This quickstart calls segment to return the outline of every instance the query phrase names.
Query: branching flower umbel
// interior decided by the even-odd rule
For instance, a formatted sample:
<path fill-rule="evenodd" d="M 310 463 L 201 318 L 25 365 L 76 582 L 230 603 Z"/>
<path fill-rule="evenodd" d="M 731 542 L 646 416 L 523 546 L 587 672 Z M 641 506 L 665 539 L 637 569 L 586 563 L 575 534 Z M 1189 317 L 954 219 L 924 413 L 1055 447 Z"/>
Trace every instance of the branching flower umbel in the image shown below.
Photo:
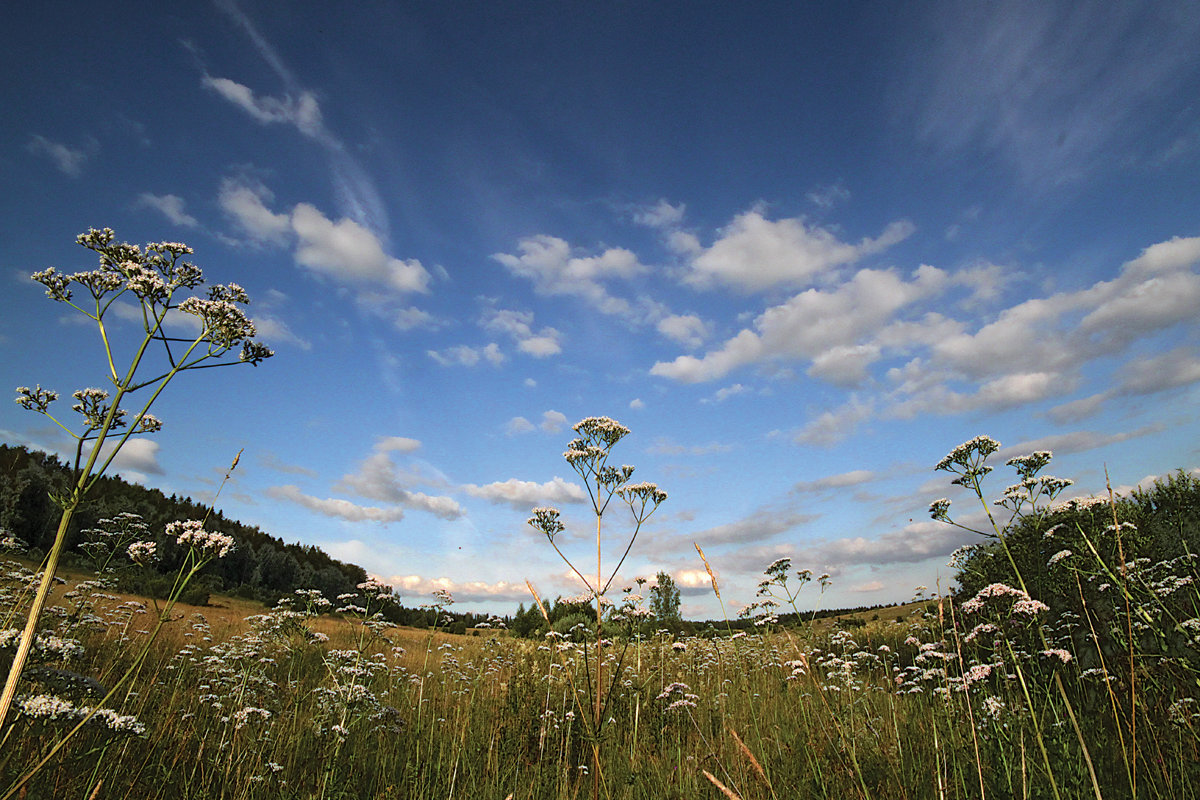
<path fill-rule="evenodd" d="M 100 257 L 96 269 L 65 274 L 52 267 L 34 273 L 31 278 L 45 287 L 48 298 L 74 308 L 96 324 L 105 356 L 105 379 L 111 388 L 85 388 L 74 392 L 73 410 L 84 418 L 81 432 L 56 418 L 50 410 L 59 393 L 39 386 L 18 386 L 16 402 L 24 408 L 44 415 L 76 441 L 71 488 L 55 498 L 62 509 L 58 530 L 44 566 L 42 579 L 30 606 L 21 645 L 14 656 L 0 700 L 0 729 L 4 728 L 66 540 L 73 515 L 132 435 L 158 432 L 163 424 L 148 411 L 169 382 L 182 371 L 244 363 L 257 365 L 274 353 L 253 339 L 257 329 L 242 307 L 250 302 L 245 290 L 236 284 L 210 286 L 203 297 L 193 292 L 205 282 L 200 269 L 186 259 L 193 250 L 178 242 L 153 242 L 142 247 L 116 241 L 112 229 L 91 229 L 77 237 L 77 243 Z M 176 523 L 174 532 L 197 564 L 228 553 L 234 542 L 222 534 L 204 531 L 199 523 Z M 168 319 L 182 313 L 197 319 L 190 335 L 180 337 L 167 332 Z M 142 389 L 148 390 L 139 410 L 132 414 L 121 405 Z M 149 561 L 155 553 L 146 546 L 128 552 L 134 560 Z M 118 353 L 133 353 L 128 362 L 118 364 Z M 130 334 L 131 317 L 142 331 Z M 155 352 L 162 356 L 159 364 L 151 365 Z"/>

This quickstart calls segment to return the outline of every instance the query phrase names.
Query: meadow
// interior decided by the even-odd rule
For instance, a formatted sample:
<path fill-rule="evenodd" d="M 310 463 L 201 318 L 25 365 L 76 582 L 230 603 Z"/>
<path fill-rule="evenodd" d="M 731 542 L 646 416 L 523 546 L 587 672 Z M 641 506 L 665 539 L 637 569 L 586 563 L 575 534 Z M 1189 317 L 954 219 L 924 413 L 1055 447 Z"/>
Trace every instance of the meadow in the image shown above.
<path fill-rule="evenodd" d="M 752 632 L 713 628 L 698 636 L 677 636 L 646 621 L 633 586 L 608 608 L 601 648 L 604 722 L 598 742 L 590 731 L 597 635 L 585 622 L 566 632 L 540 631 L 532 640 L 514 637 L 499 620 L 466 636 L 393 626 L 379 614 L 391 591 L 372 580 L 332 604 L 317 592 L 298 591 L 270 610 L 223 597 L 217 607 L 173 606 L 169 622 L 139 661 L 157 613 L 153 602 L 106 592 L 103 577 L 80 576 L 54 594 L 29 675 L 44 691 L 19 700 L 21 712 L 4 732 L 0 772 L 7 787 L 28 771 L 118 676 L 133 667 L 134 679 L 14 796 L 166 798 L 352 797 L 573 798 L 598 793 L 612 798 L 781 797 L 943 798 L 948 797 L 1194 797 L 1198 794 L 1197 681 L 1200 639 L 1194 557 L 1108 564 L 1072 553 L 1053 562 L 1078 588 L 1075 607 L 1057 611 L 1013 586 L 992 582 L 969 595 L 926 597 L 895 611 L 815 623 L 793 612 L 781 626 L 777 602 L 804 603 L 808 574 L 783 561 L 767 567 Z M 1088 527 L 1080 515 L 1137 512 L 1137 504 L 1071 504 L 1048 515 L 1042 550 L 1062 552 L 1065 521 L 1076 523 L 1072 547 L 1104 535 L 1105 525 Z M 6 621 L 17 618 L 39 576 L 22 561 L 5 565 L 1 600 Z M 1141 507 L 1173 526 L 1167 507 L 1183 488 L 1195 512 L 1196 482 L 1180 475 L 1142 498 Z M 959 556 L 967 583 L 971 561 L 989 563 L 995 542 Z M 1147 547 L 1130 534 L 1122 547 Z M 1092 593 L 1115 598 L 1106 607 Z"/>
<path fill-rule="evenodd" d="M 220 518 L 172 519 L 154 528 L 129 508 L 80 530 L 108 467 L 128 438 L 162 429 L 148 409 L 170 381 L 183 370 L 261 363 L 271 356 L 243 311 L 247 294 L 234 283 L 195 293 L 203 280 L 185 245 L 165 242 L 140 247 L 116 242 L 112 230 L 90 230 L 77 241 L 100 256 L 100 269 L 66 276 L 50 268 L 34 275 L 54 301 L 67 304 L 97 324 L 113 391 L 90 388 L 74 392 L 77 446 L 67 481 L 39 500 L 53 503 L 52 525 L 33 525 L 49 546 L 23 560 L 28 542 L 1 528 L 0 619 L 0 666 L 8 675 L 0 702 L 0 800 L 12 798 L 564 798 L 1183 798 L 1200 795 L 1200 582 L 1200 478 L 1180 471 L 1131 496 L 1062 498 L 1071 481 L 1043 474 L 1052 454 L 1041 450 L 1006 462 L 1018 479 L 995 497 L 987 481 L 999 443 L 983 435 L 956 447 L 938 464 L 971 504 L 962 518 L 943 497 L 928 507 L 932 518 L 973 531 L 979 543 L 952 554 L 958 589 L 870 619 L 816 620 L 812 592 L 829 581 L 783 559 L 768 565 L 744 620 L 716 622 L 695 636 L 651 615 L 639 590 L 616 581 L 644 523 L 668 497 L 654 482 L 631 483 L 634 467 L 609 465 L 610 452 L 630 430 L 605 416 L 580 420 L 564 455 L 588 493 L 597 522 L 595 567 L 560 549 L 561 516 L 554 508 L 533 508 L 528 523 L 558 553 L 586 591 L 570 625 L 551 625 L 551 611 L 530 585 L 532 602 L 544 620 L 519 637 L 497 618 L 464 635 L 449 635 L 451 595 L 438 592 L 429 604 L 427 628 L 402 628 L 389 618 L 393 590 L 367 575 L 350 590 L 295 587 L 269 608 L 225 598 L 218 607 L 187 607 L 198 583 L 228 560 L 278 554 L 260 531 L 254 551 Z M 143 330 L 131 361 L 119 370 L 105 316 L 122 296 L 141 305 Z M 55 417 L 56 391 L 18 386 L 17 403 L 71 431 Z M 634 529 L 623 539 L 600 524 L 613 499 L 630 510 Z M 177 339 L 162 328 L 169 312 L 195 316 L 195 339 Z M 9 479 L 1 496 L 5 521 L 21 517 L 24 489 Z M 118 593 L 121 576 L 140 572 L 153 598 Z M 354 570 L 326 562 L 309 573 L 339 586 Z M 84 554 L 96 569 L 67 583 L 59 567 Z M 163 366 L 149 381 L 138 374 L 156 351 Z M 717 601 L 722 588 L 698 544 Z M 623 547 L 621 560 L 600 562 L 601 550 Z"/>

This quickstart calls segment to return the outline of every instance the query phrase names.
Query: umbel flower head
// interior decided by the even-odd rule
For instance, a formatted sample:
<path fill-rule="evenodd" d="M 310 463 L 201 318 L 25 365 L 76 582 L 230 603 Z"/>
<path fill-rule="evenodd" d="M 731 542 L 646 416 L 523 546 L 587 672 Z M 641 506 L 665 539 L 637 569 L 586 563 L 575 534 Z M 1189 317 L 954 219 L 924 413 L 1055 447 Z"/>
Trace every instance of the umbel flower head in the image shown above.
<path fill-rule="evenodd" d="M 236 284 L 210 286 L 206 297 L 190 296 L 179 302 L 175 292 L 194 290 L 204 283 L 202 271 L 183 257 L 193 254 L 192 248 L 177 242 L 148 243 L 144 248 L 132 244 L 116 242 L 113 230 L 92 228 L 77 237 L 77 243 L 99 255 L 99 266 L 94 270 L 65 274 L 51 267 L 32 274 L 32 279 L 46 287 L 46 295 L 55 301 L 74 304 L 72 286 L 85 289 L 94 301 L 95 312 L 83 311 L 97 320 L 117 297 L 127 292 L 134 295 L 146 311 L 147 332 L 158 335 L 166 310 L 175 309 L 199 318 L 203 332 L 201 337 L 208 345 L 208 355 L 219 355 L 240 346 L 239 361 L 257 364 L 274 354 L 268 348 L 252 340 L 256 333 L 254 324 L 239 306 L 250 303 L 246 291 Z"/>
<path fill-rule="evenodd" d="M 564 527 L 558 510 L 550 507 L 539 507 L 532 510 L 532 516 L 526 521 L 529 525 L 545 535 L 552 541 L 555 535 L 563 531 Z"/>

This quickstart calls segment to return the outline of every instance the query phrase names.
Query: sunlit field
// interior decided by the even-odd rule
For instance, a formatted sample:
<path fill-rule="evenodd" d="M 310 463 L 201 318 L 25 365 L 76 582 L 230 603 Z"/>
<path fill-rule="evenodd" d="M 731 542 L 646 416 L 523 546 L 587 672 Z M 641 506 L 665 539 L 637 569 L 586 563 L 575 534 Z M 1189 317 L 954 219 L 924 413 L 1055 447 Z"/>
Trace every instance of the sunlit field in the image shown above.
<path fill-rule="evenodd" d="M 779 561 L 764 574 L 757 624 L 738 631 L 718 622 L 698 636 L 677 636 L 641 619 L 636 594 L 606 617 L 602 645 L 602 729 L 598 743 L 589 735 L 597 635 L 585 623 L 520 639 L 500 623 L 461 635 L 391 626 L 377 613 L 389 595 L 372 581 L 335 609 L 315 592 L 298 591 L 271 610 L 224 597 L 203 608 L 176 605 L 143 661 L 137 660 L 157 614 L 153 602 L 111 594 L 77 576 L 55 591 L 28 674 L 44 691 L 19 697 L 20 715 L 5 731 L 0 763 L 6 786 L 20 779 L 120 676 L 134 666 L 133 680 L 21 789 L 30 797 L 356 797 L 569 798 L 589 796 L 597 784 L 602 797 L 1196 797 L 1199 776 L 1196 701 L 1200 661 L 1194 555 L 1149 561 L 1153 541 L 1110 519 L 1137 506 L 1097 502 L 1048 512 L 1036 541 L 1014 528 L 1008 534 L 1017 566 L 1029 562 L 1019 551 L 1035 547 L 1045 568 L 1035 582 L 1054 607 L 1009 584 L 993 582 L 957 596 L 923 598 L 908 606 L 828 621 L 779 616 L 773 598 L 806 603 L 806 575 Z M 1181 476 L 1142 499 L 1163 526 L 1194 538 L 1196 485 Z M 2 575 L 5 620 L 19 618 L 37 576 L 23 561 L 9 560 Z M 997 556 L 996 542 L 961 555 L 964 580 Z M 1105 555 L 1117 546 L 1129 560 L 1115 564 Z"/>

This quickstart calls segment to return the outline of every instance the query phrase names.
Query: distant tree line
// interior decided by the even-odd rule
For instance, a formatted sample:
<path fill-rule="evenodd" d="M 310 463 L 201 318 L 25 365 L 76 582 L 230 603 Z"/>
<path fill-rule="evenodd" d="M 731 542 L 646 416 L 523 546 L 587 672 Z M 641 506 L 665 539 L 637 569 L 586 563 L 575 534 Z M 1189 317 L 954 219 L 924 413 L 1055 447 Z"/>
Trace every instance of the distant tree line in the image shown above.
<path fill-rule="evenodd" d="M 362 567 L 336 560 L 315 546 L 286 542 L 257 528 L 225 517 L 223 513 L 193 499 L 165 493 L 110 475 L 102 477 L 72 520 L 68 535 L 68 553 L 75 564 L 86 567 L 87 559 L 80 546 L 89 540 L 88 531 L 123 513 L 137 514 L 148 527 L 152 538 L 158 537 L 160 559 L 156 572 L 124 570 L 121 588 L 131 592 L 162 596 L 171 589 L 172 578 L 184 554 L 161 539 L 167 523 L 179 520 L 207 518 L 206 528 L 232 536 L 238 545 L 231 554 L 208 565 L 190 588 L 186 602 L 205 605 L 211 593 L 222 593 L 257 600 L 271 605 L 298 589 L 315 588 L 333 602 L 339 594 L 352 593 L 368 576 Z M 55 456 L 23 447 L 0 444 L 0 537 L 12 535 L 27 547 L 36 561 L 53 543 L 61 512 L 52 497 L 66 491 L 71 481 L 71 469 Z M 387 607 L 386 615 L 395 623 L 426 628 L 436 623 L 458 633 L 488 620 L 487 615 L 458 613 L 426 607 L 409 608 L 397 603 Z"/>

